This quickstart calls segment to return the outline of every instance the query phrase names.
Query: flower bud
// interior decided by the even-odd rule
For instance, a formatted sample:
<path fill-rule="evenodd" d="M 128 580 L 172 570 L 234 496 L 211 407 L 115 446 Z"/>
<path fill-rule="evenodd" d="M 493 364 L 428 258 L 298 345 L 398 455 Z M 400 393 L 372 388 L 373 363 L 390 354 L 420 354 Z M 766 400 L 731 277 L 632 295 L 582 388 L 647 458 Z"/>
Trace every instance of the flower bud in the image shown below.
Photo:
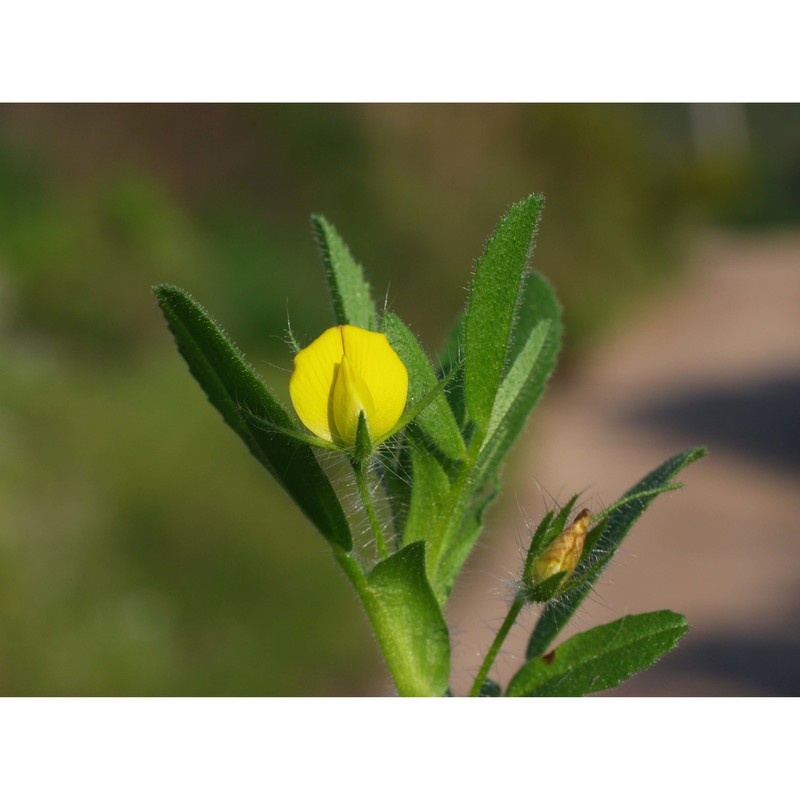
<path fill-rule="evenodd" d="M 591 520 L 591 512 L 587 509 L 583 509 L 576 517 L 572 524 L 562 531 L 543 553 L 534 562 L 532 568 L 532 576 L 535 583 L 540 583 L 561 572 L 565 573 L 562 583 L 570 576 L 576 567 L 582 554 L 587 531 Z"/>

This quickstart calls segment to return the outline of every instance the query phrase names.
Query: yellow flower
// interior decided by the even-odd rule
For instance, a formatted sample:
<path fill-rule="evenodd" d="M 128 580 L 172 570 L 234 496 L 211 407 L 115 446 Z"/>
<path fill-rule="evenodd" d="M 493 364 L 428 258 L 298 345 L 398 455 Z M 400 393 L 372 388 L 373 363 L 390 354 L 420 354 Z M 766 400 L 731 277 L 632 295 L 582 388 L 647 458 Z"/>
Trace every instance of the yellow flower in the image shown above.
<path fill-rule="evenodd" d="M 317 437 L 348 447 L 355 444 L 359 415 L 363 411 L 371 441 L 378 442 L 390 432 L 404 411 L 408 389 L 408 372 L 384 334 L 371 332 L 349 325 L 341 325 L 327 330 L 294 357 L 294 369 L 289 386 L 291 400 L 300 419 Z"/>
<path fill-rule="evenodd" d="M 559 534 L 553 542 L 536 560 L 533 565 L 533 577 L 535 582 L 539 583 L 561 572 L 566 573 L 561 584 L 572 574 L 580 559 L 584 546 L 587 530 L 591 521 L 591 512 L 585 508 L 575 519 L 572 524 Z"/>

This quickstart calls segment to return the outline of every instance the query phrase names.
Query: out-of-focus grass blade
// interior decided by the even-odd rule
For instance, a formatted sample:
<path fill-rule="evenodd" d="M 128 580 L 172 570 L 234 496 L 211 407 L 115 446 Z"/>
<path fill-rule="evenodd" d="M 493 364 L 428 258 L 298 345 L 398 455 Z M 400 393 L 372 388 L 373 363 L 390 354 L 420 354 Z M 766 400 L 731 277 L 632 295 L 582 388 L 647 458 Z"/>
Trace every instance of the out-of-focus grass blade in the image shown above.
<path fill-rule="evenodd" d="M 260 418 L 281 428 L 294 429 L 294 423 L 284 408 L 272 396 L 226 335 L 204 310 L 183 290 L 171 285 L 160 285 L 153 288 L 160 307 L 179 349 L 191 372 L 209 399 L 254 455 L 286 490 L 327 540 L 348 551 L 352 546 L 351 532 L 345 515 L 335 492 L 308 445 L 284 435 L 263 429 L 256 421 Z"/>

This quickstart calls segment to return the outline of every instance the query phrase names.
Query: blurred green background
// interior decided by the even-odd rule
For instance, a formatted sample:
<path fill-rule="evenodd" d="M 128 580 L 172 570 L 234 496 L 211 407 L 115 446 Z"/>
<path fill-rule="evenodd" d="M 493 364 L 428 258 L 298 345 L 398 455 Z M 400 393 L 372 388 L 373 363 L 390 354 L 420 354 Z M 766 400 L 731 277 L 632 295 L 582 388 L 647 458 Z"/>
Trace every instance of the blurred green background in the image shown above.
<path fill-rule="evenodd" d="M 797 219 L 800 203 L 799 106 L 305 105 L 267 106 L 0 106 L 0 693 L 8 695 L 288 695 L 367 693 L 381 663 L 358 604 L 317 535 L 209 406 L 179 358 L 148 289 L 167 280 L 188 289 L 232 335 L 278 395 L 285 397 L 291 358 L 283 339 L 288 312 L 300 341 L 306 343 L 333 322 L 308 216 L 320 211 L 334 222 L 366 269 L 375 291 L 414 328 L 430 351 L 435 353 L 464 300 L 471 266 L 497 219 L 511 202 L 535 190 L 548 197 L 533 264 L 552 279 L 567 310 L 566 372 L 596 338 L 622 322 L 629 307 L 678 276 L 682 253 L 696 231 L 707 226 L 766 227 Z"/>

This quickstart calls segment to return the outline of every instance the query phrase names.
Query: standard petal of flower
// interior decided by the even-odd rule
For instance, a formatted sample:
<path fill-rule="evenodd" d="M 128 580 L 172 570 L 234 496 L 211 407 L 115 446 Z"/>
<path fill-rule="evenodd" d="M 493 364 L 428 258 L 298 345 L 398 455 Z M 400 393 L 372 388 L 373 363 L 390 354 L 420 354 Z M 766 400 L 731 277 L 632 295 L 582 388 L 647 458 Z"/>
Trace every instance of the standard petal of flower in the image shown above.
<path fill-rule="evenodd" d="M 393 427 L 405 409 L 408 389 L 408 374 L 405 366 L 397 354 L 391 347 L 385 335 L 371 332 L 352 326 L 342 326 L 343 346 L 354 373 L 358 375 L 367 387 L 372 401 L 372 410 L 364 410 L 371 438 L 375 440 L 379 439 Z"/>
<path fill-rule="evenodd" d="M 343 354 L 342 336 L 338 327 L 334 327 L 327 330 L 308 346 L 295 355 L 294 362 L 294 370 L 289 385 L 290 396 L 295 409 L 302 422 L 316 435 L 329 441 L 334 441 L 334 433 L 331 429 L 332 415 L 333 389 Z"/>

